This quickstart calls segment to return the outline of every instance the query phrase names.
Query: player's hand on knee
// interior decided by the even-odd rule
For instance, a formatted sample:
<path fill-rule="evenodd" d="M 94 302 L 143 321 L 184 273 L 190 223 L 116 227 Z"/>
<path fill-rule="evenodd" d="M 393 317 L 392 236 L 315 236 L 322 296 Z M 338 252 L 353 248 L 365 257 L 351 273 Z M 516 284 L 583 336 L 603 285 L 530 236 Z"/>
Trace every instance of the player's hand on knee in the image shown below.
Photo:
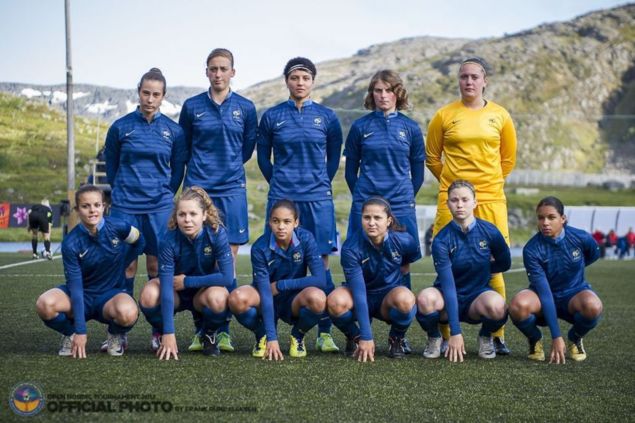
<path fill-rule="evenodd" d="M 565 364 L 565 356 L 566 346 L 563 337 L 559 337 L 552 340 L 552 345 L 550 355 L 550 359 L 549 363 L 560 364 Z"/>
<path fill-rule="evenodd" d="M 161 343 L 160 347 L 157 351 L 157 355 L 160 360 L 169 360 L 171 356 L 176 360 L 178 360 L 178 348 L 175 335 L 173 334 L 164 334 L 161 338 Z"/>
<path fill-rule="evenodd" d="M 86 352 L 87 334 L 75 334 L 72 341 L 71 345 L 71 349 L 72 357 L 82 359 L 86 358 Z"/>
<path fill-rule="evenodd" d="M 266 343 L 265 354 L 263 357 L 263 359 L 278 361 L 284 360 L 284 358 L 277 339 L 273 341 L 269 341 Z"/>

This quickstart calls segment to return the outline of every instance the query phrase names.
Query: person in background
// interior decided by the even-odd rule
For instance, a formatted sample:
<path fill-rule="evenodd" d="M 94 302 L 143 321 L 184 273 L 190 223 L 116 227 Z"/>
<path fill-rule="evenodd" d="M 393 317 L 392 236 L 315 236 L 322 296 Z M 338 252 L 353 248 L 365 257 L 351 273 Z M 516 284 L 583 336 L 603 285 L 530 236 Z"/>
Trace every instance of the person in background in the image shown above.
<path fill-rule="evenodd" d="M 50 234 L 52 225 L 53 213 L 48 199 L 43 199 L 40 204 L 36 204 L 28 210 L 28 229 L 32 235 L 31 243 L 32 247 L 33 259 L 37 259 L 39 257 L 37 252 L 38 240 L 38 233 L 42 234 L 45 249 L 42 257 L 52 260 Z"/>
<path fill-rule="evenodd" d="M 592 236 L 598 245 L 600 249 L 600 258 L 604 258 L 606 254 L 606 235 L 600 229 L 596 229 L 593 233 Z"/>

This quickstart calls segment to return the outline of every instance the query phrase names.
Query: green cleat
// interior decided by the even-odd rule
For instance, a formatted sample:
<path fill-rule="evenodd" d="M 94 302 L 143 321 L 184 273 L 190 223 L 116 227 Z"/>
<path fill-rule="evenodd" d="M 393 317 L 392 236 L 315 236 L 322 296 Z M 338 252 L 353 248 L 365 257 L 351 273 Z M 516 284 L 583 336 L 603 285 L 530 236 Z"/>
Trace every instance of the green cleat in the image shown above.
<path fill-rule="evenodd" d="M 330 333 L 320 333 L 316 340 L 315 346 L 315 350 L 327 353 L 332 352 L 339 352 L 338 346 L 336 345 L 332 336 Z"/>
<path fill-rule="evenodd" d="M 304 338 L 296 338 L 295 336 L 291 335 L 289 355 L 295 358 L 301 358 L 306 356 L 307 354 L 304 342 Z"/>
<path fill-rule="evenodd" d="M 188 348 L 188 351 L 202 351 L 203 349 L 203 344 L 202 344 L 200 335 L 198 332 L 193 336 L 192 341 Z"/>
<path fill-rule="evenodd" d="M 263 358 L 265 354 L 267 340 L 266 335 L 260 338 L 256 343 L 253 348 L 252 353 L 252 357 L 257 358 Z"/>
<path fill-rule="evenodd" d="M 218 345 L 220 350 L 224 352 L 234 352 L 235 350 L 234 345 L 233 347 L 232 342 L 230 334 L 226 332 L 219 332 L 217 335 Z"/>

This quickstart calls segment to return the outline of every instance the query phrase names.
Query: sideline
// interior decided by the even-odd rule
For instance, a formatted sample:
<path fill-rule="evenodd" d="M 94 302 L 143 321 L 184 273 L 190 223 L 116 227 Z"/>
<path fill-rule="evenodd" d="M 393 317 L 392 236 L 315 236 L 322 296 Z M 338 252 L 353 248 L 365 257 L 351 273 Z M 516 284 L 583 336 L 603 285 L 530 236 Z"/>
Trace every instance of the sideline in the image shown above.
<path fill-rule="evenodd" d="M 31 260 L 0 266 L 0 270 L 16 267 L 26 265 L 33 264 L 41 262 L 47 262 L 51 260 L 46 259 L 42 259 L 32 260 L 31 258 Z M 53 256 L 53 260 L 59 259 L 63 256 L 60 255 L 56 255 L 58 256 Z"/>

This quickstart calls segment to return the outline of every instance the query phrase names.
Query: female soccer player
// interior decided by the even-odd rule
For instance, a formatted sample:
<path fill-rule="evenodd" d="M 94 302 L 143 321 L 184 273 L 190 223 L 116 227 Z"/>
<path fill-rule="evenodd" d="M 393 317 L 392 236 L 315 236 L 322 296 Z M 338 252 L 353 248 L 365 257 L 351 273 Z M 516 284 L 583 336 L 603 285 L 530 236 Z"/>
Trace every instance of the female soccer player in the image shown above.
<path fill-rule="evenodd" d="M 432 246 L 432 254 L 436 271 L 438 275 L 433 287 L 422 290 L 417 297 L 418 312 L 417 319 L 429 336 L 423 355 L 427 358 L 439 358 L 442 340 L 438 325 L 440 320 L 449 321 L 450 335 L 445 356 L 452 362 L 463 361 L 463 357 L 466 353 L 460 323 L 462 321 L 473 324 L 482 323 L 478 338 L 479 350 L 479 357 L 488 359 L 496 357 L 496 351 L 491 334 L 503 326 L 507 319 L 507 310 L 504 298 L 489 286 L 491 274 L 508 270 L 511 264 L 510 250 L 502 234 L 493 224 L 474 217 L 474 210 L 477 205 L 475 187 L 465 180 L 456 180 L 449 186 L 447 194 L 447 203 L 453 219 L 434 238 Z"/>
<path fill-rule="evenodd" d="M 346 355 L 355 357 L 361 362 L 374 361 L 375 349 L 371 328 L 371 319 L 375 317 L 384 321 L 391 325 L 389 337 L 389 357 L 394 358 L 401 358 L 405 356 L 403 341 L 404 336 L 414 317 L 416 311 L 414 294 L 403 284 L 402 267 L 415 261 L 420 255 L 418 244 L 411 236 L 400 227 L 387 201 L 380 197 L 371 197 L 362 204 L 362 229 L 348 237 L 343 246 L 341 262 L 346 281 L 345 286 L 335 289 L 328 297 L 327 304 L 329 313 L 334 323 L 347 336 Z"/>
<path fill-rule="evenodd" d="M 337 171 L 341 152 L 342 134 L 340 123 L 333 111 L 311 100 L 310 96 L 316 74 L 316 67 L 308 58 L 297 57 L 288 61 L 284 69 L 285 80 L 290 96 L 289 100 L 266 111 L 261 118 L 257 148 L 258 166 L 270 186 L 267 207 L 267 217 L 274 202 L 284 198 L 294 200 L 299 212 L 301 227 L 311 232 L 314 236 L 326 270 L 327 293 L 334 288 L 328 264 L 328 254 L 337 250 L 337 234 L 331 182 Z M 316 347 L 323 352 L 339 351 L 330 334 L 331 325 L 327 315 L 320 322 Z"/>
<path fill-rule="evenodd" d="M 567 225 L 563 204 L 557 197 L 546 197 L 538 203 L 536 210 L 539 231 L 523 248 L 523 259 L 530 284 L 528 289 L 524 289 L 514 296 L 510 305 L 510 315 L 514 324 L 529 339 L 529 359 L 540 361 L 545 360 L 541 330 L 536 325 L 548 325 L 553 339 L 550 355 L 550 363 L 565 363 L 565 345 L 558 323 L 558 317 L 572 324 L 567 336 L 569 343 L 568 349 L 570 358 L 578 362 L 587 358 L 582 340 L 585 335 L 597 325 L 603 309 L 602 302 L 585 279 L 584 268 L 599 259 L 599 247 L 590 234 L 584 231 Z"/>
<path fill-rule="evenodd" d="M 249 238 L 248 215 L 245 172 L 243 164 L 250 159 L 255 148 L 257 131 L 257 117 L 255 105 L 249 100 L 232 91 L 230 86 L 231 80 L 235 75 L 233 54 L 228 49 L 218 48 L 211 51 L 206 60 L 206 75 L 210 83 L 208 90 L 185 101 L 178 121 L 185 134 L 185 141 L 188 148 L 188 164 L 184 183 L 185 187 L 196 185 L 205 189 L 220 212 L 225 226 L 235 263 L 239 246 L 248 242 Z M 219 348 L 223 351 L 233 352 L 228 323 L 218 331 Z M 197 350 L 201 348 L 197 334 L 189 350 Z"/>
<path fill-rule="evenodd" d="M 203 335 L 203 354 L 216 356 L 220 354 L 216 335 L 216 331 L 231 318 L 227 308 L 227 301 L 233 280 L 233 260 L 225 229 L 222 225 L 218 211 L 202 187 L 192 187 L 185 190 L 176 202 L 168 224 L 169 231 L 161 241 L 159 278 L 149 281 L 142 290 L 140 296 L 140 307 L 149 323 L 153 326 L 153 332 L 161 334 L 161 344 L 152 343 L 159 359 L 169 360 L 171 356 L 178 360 L 178 353 L 173 316 L 175 312 L 186 310 L 195 310 L 202 315 L 201 323 Z"/>
<path fill-rule="evenodd" d="M 62 246 L 63 263 L 66 283 L 43 293 L 37 300 L 36 310 L 45 325 L 63 334 L 59 355 L 85 359 L 87 338 L 86 321 L 93 319 L 108 325 L 107 352 L 113 356 L 122 356 L 125 346 L 124 336 L 136 322 L 138 315 L 138 310 L 134 299 L 126 292 L 125 277 L 125 268 L 132 259 L 124 244 L 134 244 L 133 254 L 143 249 L 144 242 L 136 228 L 125 222 L 103 216 L 104 206 L 104 193 L 98 188 L 92 185 L 83 185 L 75 194 L 75 209 L 79 216 L 80 222 L 64 239 Z"/>
<path fill-rule="evenodd" d="M 232 292 L 229 301 L 230 309 L 242 325 L 254 332 L 257 340 L 251 356 L 273 360 L 283 360 L 283 355 L 279 346 L 276 326 L 278 317 L 292 326 L 289 353 L 291 357 L 305 357 L 307 353 L 303 337 L 318 321 L 325 311 L 326 296 L 324 291 L 326 287 L 324 265 L 312 233 L 299 227 L 298 210 L 292 201 L 284 199 L 274 202 L 270 212 L 269 223 L 270 231 L 266 231 L 252 246 L 251 253 L 254 280 L 252 286 L 242 286 Z M 312 274 L 307 276 L 307 269 Z"/>
<path fill-rule="evenodd" d="M 452 182 L 459 179 L 468 180 L 475 185 L 479 206 L 475 211 L 475 216 L 494 224 L 503 235 L 509 246 L 509 235 L 506 200 L 503 188 L 505 179 L 514 168 L 516 159 L 516 135 L 514 125 L 508 112 L 501 106 L 484 98 L 484 92 L 487 85 L 487 65 L 481 58 L 468 58 L 461 63 L 458 76 L 461 99 L 447 105 L 438 110 L 429 125 L 426 140 L 426 165 L 439 181 L 439 190 L 437 210 L 434 226 L 435 236 L 452 218 L 447 203 L 447 189 Z M 504 333 L 502 328 L 494 334 L 496 352 L 502 356 L 511 352 L 504 342 Z M 503 276 L 499 273 L 494 273 L 489 285 L 505 299 L 505 286 Z M 443 336 L 448 337 L 447 326 Z"/>

